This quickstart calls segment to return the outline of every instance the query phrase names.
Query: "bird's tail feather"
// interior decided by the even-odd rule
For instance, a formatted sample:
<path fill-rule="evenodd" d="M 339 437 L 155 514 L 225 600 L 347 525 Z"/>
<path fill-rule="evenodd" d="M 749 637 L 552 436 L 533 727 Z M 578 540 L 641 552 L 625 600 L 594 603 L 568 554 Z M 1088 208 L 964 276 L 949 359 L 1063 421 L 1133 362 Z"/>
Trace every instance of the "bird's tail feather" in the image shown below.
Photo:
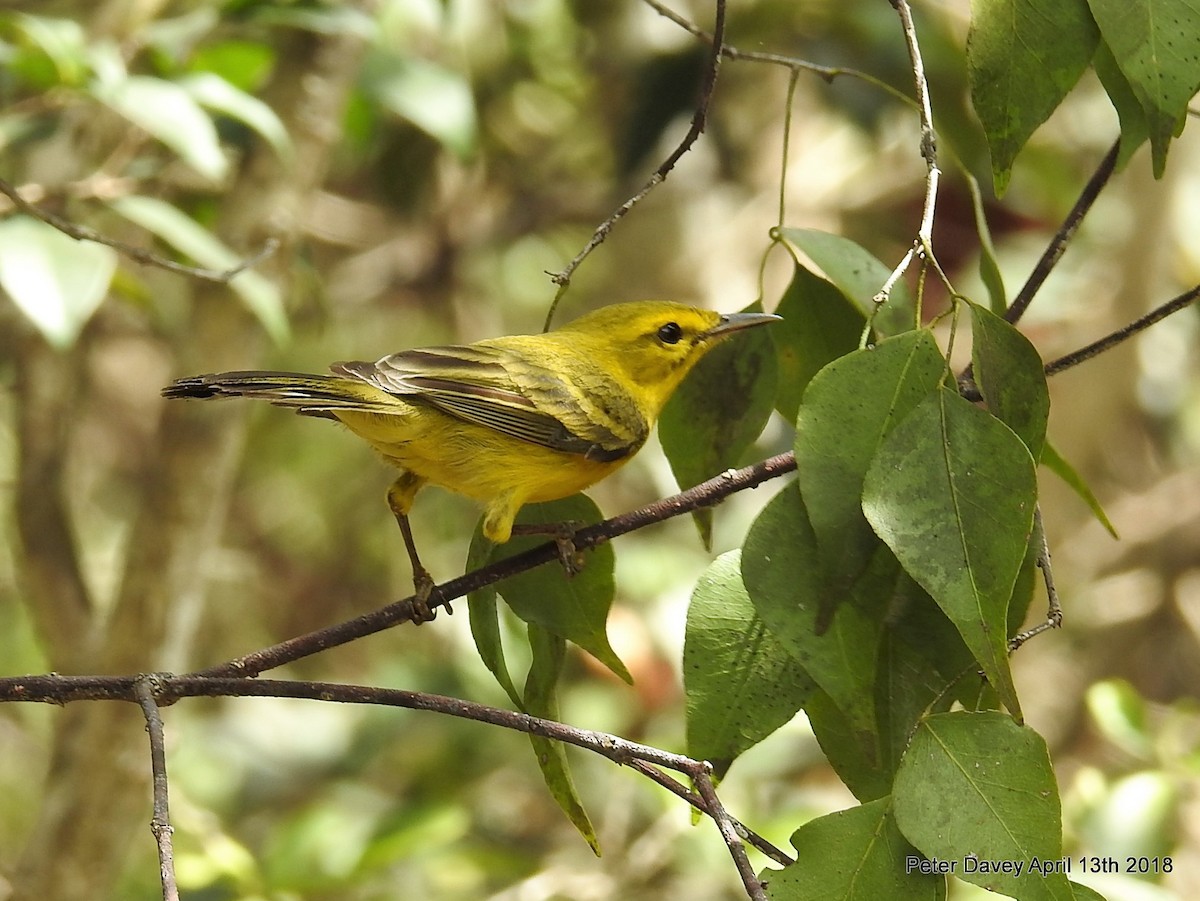
<path fill-rule="evenodd" d="M 333 376 L 272 371 L 232 371 L 177 379 L 161 391 L 166 398 L 194 398 L 203 399 L 240 396 L 264 399 L 275 405 L 295 409 L 300 413 L 317 416 L 326 415 L 338 410 L 350 410 L 379 413 L 397 413 L 397 402 L 386 393 L 361 381 Z"/>

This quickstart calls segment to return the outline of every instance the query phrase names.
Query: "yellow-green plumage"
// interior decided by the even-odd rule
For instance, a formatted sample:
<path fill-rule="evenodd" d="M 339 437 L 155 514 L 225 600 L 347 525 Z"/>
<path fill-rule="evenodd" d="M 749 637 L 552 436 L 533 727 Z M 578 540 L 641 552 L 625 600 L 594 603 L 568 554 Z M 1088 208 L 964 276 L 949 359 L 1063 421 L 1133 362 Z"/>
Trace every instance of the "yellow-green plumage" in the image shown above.
<path fill-rule="evenodd" d="M 250 396 L 305 413 L 339 420 L 403 472 L 389 493 L 389 501 L 408 536 L 405 518 L 419 489 L 429 482 L 482 502 L 485 509 L 483 532 L 491 541 L 504 542 L 511 536 L 514 517 L 524 503 L 559 499 L 583 490 L 623 465 L 643 444 L 667 400 L 691 368 L 717 341 L 734 331 L 778 318 L 759 314 L 723 314 L 667 302 L 640 302 L 607 306 L 546 334 L 489 339 L 470 345 L 406 350 L 374 362 L 334 363 L 332 376 L 273 372 L 231 372 L 180 379 L 162 391 L 168 397 Z"/>

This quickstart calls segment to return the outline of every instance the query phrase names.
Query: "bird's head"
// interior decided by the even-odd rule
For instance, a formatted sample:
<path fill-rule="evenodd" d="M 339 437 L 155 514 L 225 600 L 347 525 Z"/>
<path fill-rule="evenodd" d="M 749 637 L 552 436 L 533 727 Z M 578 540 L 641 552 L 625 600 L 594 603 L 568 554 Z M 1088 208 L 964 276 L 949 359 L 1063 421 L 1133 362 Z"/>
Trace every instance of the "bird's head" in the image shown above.
<path fill-rule="evenodd" d="M 667 301 L 644 301 L 606 306 L 557 329 L 555 333 L 589 355 L 593 361 L 631 386 L 655 417 L 689 371 L 708 351 L 734 332 L 776 321 L 778 316 L 760 313 L 720 313 Z"/>

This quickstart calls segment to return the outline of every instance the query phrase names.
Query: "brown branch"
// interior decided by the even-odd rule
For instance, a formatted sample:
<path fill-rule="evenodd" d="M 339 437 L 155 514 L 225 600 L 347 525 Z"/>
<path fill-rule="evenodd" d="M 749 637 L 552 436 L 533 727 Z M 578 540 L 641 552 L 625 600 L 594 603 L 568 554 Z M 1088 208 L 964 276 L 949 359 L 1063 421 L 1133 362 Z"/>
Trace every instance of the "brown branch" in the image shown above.
<path fill-rule="evenodd" d="M 832 84 L 835 79 L 841 76 L 859 79 L 886 92 L 907 105 L 913 105 L 913 100 L 888 83 L 865 72 L 854 68 L 825 66 L 797 57 L 774 53 L 757 51 L 746 51 L 722 42 L 721 53 L 726 59 L 775 65 L 790 69 L 793 73 L 806 72 L 816 75 L 828 84 Z M 642 0 L 647 6 L 694 36 L 710 44 L 714 44 L 714 35 L 706 31 L 656 0 Z"/>
<path fill-rule="evenodd" d="M 701 813 L 708 813 L 708 809 L 703 798 L 657 768 L 643 761 L 630 761 L 627 765 L 685 801 Z M 737 835 L 775 862 L 783 866 L 787 866 L 795 862 L 790 856 L 747 827 L 735 818 L 729 816 L 730 821 Z"/>
<path fill-rule="evenodd" d="M 680 143 L 655 171 L 642 188 L 629 198 L 595 229 L 591 238 L 565 268 L 556 273 L 550 273 L 551 281 L 559 287 L 546 318 L 545 330 L 549 330 L 552 319 L 560 299 L 569 285 L 572 274 L 589 254 L 604 241 L 615 224 L 667 177 L 676 164 L 698 139 L 705 129 L 710 105 L 720 66 L 725 28 L 725 0 L 716 0 L 715 24 L 711 51 L 700 90 L 699 100 L 688 131 Z"/>
<path fill-rule="evenodd" d="M 1047 376 L 1051 376 L 1081 363 L 1106 351 L 1150 327 L 1168 316 L 1189 306 L 1200 296 L 1200 284 L 1158 307 L 1126 326 L 1080 349 L 1056 359 L 1046 364 L 1045 369 Z"/>
<path fill-rule="evenodd" d="M 577 531 L 572 542 L 579 551 L 591 548 L 631 531 L 717 503 L 732 494 L 793 471 L 796 466 L 794 454 L 789 451 L 740 470 L 732 470 L 674 496 Z M 411 596 L 356 618 L 276 644 L 193 674 L 208 677 L 231 676 L 254 677 L 263 672 L 404 622 L 414 621 L 413 597 Z M 471 572 L 436 587 L 429 601 L 431 607 L 443 606 L 478 589 L 559 558 L 558 548 L 552 541 Z"/>
<path fill-rule="evenodd" d="M 900 18 L 916 89 L 921 131 L 920 153 L 927 165 L 926 184 L 922 215 L 916 240 L 873 298 L 876 309 L 887 301 L 895 285 L 918 256 L 936 265 L 933 254 L 932 235 L 940 173 L 937 163 L 936 142 L 928 84 L 914 22 L 907 0 L 890 0 Z"/>
<path fill-rule="evenodd" d="M 702 770 L 692 775 L 693 780 L 706 804 L 709 817 L 713 819 L 733 859 L 748 896 L 754 901 L 768 901 L 764 886 L 759 880 L 750 864 L 743 844 L 737 835 L 732 823 L 721 802 L 713 784 L 711 767 L 705 763 Z"/>
<path fill-rule="evenodd" d="M 152 762 L 155 768 L 155 809 L 156 839 L 169 842 L 165 764 L 162 757 L 162 726 L 158 708 L 188 697 L 274 697 L 395 707 L 433 712 L 539 736 L 579 747 L 631 768 L 668 789 L 714 820 L 738 862 L 743 878 L 758 884 L 740 841 L 743 837 L 773 860 L 786 866 L 793 862 L 789 856 L 730 816 L 717 798 L 707 763 L 612 735 L 470 701 L 423 692 L 331 683 L 162 674 L 134 676 L 68 676 L 50 674 L 0 678 L 0 701 L 62 704 L 88 700 L 125 700 L 140 704 L 151 732 Z M 697 795 L 663 773 L 662 768 L 686 775 L 699 787 Z M 756 899 L 766 896 L 750 893 Z"/>
<path fill-rule="evenodd" d="M 163 901 L 179 901 L 179 894 L 174 871 L 172 838 L 173 828 L 170 823 L 168 797 L 168 783 L 165 758 L 165 741 L 163 724 L 156 696 L 159 680 L 155 675 L 138 677 L 133 686 L 133 692 L 145 718 L 150 743 L 153 786 L 153 811 L 151 827 L 157 845 Z"/>
<path fill-rule="evenodd" d="M 0 179 L 0 194 L 6 195 L 18 211 L 37 219 L 78 241 L 86 241 L 110 247 L 125 256 L 141 264 L 155 266 L 169 271 L 216 283 L 226 283 L 242 272 L 257 265 L 277 251 L 280 242 L 273 238 L 267 239 L 259 252 L 227 270 L 217 270 L 195 267 L 177 263 L 152 252 L 106 236 L 86 226 L 80 225 L 27 201 L 16 188 L 4 179 Z"/>
<path fill-rule="evenodd" d="M 1004 314 L 1005 320 L 1015 324 L 1021 317 L 1061 257 L 1084 217 L 1113 173 L 1119 153 L 1119 140 L 1112 145 L 1084 187 L 1072 208 L 1056 232 L 1021 289 Z"/>

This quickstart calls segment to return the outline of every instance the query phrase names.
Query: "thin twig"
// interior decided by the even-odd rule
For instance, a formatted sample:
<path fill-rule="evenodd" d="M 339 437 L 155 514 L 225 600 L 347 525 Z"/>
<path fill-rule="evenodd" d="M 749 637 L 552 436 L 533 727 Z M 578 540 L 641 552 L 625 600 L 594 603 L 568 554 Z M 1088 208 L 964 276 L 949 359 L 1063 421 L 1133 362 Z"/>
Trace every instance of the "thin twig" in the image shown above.
<path fill-rule="evenodd" d="M 757 895 L 746 885 L 752 899 L 764 898 L 740 840 L 743 836 L 773 860 L 786 866 L 792 859 L 730 816 L 715 793 L 707 763 L 612 735 L 457 698 L 421 692 L 335 683 L 161 674 L 150 676 L 70 676 L 50 674 L 0 678 L 0 701 L 36 702 L 60 704 L 85 700 L 133 700 L 141 705 L 150 731 L 155 779 L 155 821 L 161 856 L 164 840 L 168 854 L 164 865 L 164 898 L 175 898 L 166 894 L 170 839 L 160 706 L 188 697 L 275 697 L 394 707 L 434 712 L 560 741 L 588 750 L 623 766 L 628 766 L 674 793 L 714 820 L 732 853 L 744 880 L 758 887 Z M 664 774 L 659 767 L 689 776 L 700 792 L 698 796 Z"/>
<path fill-rule="evenodd" d="M 734 493 L 750 488 L 793 471 L 796 466 L 794 453 L 786 452 L 740 470 L 731 470 L 679 494 L 575 532 L 573 543 L 579 551 L 591 548 L 631 531 L 717 503 Z M 413 598 L 408 597 L 351 620 L 296 637 L 199 672 L 197 676 L 252 676 L 353 640 L 414 619 Z M 515 574 L 558 559 L 558 548 L 551 541 L 436 586 L 429 603 L 432 608 L 442 605 Z"/>
<path fill-rule="evenodd" d="M 776 65 L 790 69 L 793 73 L 806 72 L 816 75 L 829 84 L 841 76 L 861 80 L 887 93 L 907 105 L 914 105 L 914 100 L 883 80 L 857 69 L 825 66 L 797 57 L 760 51 L 746 51 L 724 43 L 721 51 L 723 56 L 732 61 L 755 62 Z M 712 45 L 714 36 L 656 0 L 643 0 L 650 8 L 696 37 Z"/>
<path fill-rule="evenodd" d="M 559 287 L 547 315 L 544 329 L 549 330 L 555 311 L 568 286 L 573 273 L 588 255 L 603 242 L 616 223 L 668 176 L 676 164 L 698 139 L 705 129 L 710 105 L 720 67 L 725 27 L 725 0 L 716 0 L 714 35 L 709 59 L 701 86 L 699 100 L 688 131 L 680 143 L 656 170 L 643 187 L 623 203 L 596 229 L 587 243 L 563 270 L 550 274 L 552 282 Z"/>
<path fill-rule="evenodd" d="M 910 7 L 907 0 L 890 0 L 900 17 L 914 78 L 920 117 L 921 139 L 920 152 L 927 165 L 926 187 L 921 220 L 916 241 L 890 275 L 873 299 L 877 308 L 887 301 L 892 290 L 917 255 L 936 266 L 932 245 L 932 235 L 940 172 L 937 164 L 936 135 L 934 130 L 928 84 Z"/>
<path fill-rule="evenodd" d="M 1004 318 L 1011 323 L 1017 323 L 1063 254 L 1067 245 L 1076 232 L 1082 220 L 1093 204 L 1113 173 L 1119 153 L 1119 140 L 1112 145 L 1084 187 L 1072 208 L 1044 251 L 1025 283 L 1004 314 Z"/>
<path fill-rule="evenodd" d="M 279 241 L 270 237 L 259 252 L 227 270 L 216 270 L 196 267 L 180 264 L 152 252 L 106 236 L 88 227 L 77 224 L 31 203 L 23 197 L 15 187 L 4 179 L 0 179 L 0 194 L 7 196 L 18 211 L 37 219 L 78 241 L 86 241 L 110 247 L 125 256 L 141 264 L 155 266 L 169 271 L 212 282 L 226 283 L 242 272 L 257 265 L 277 251 Z"/>
<path fill-rule="evenodd" d="M 707 807 L 702 797 L 649 763 L 638 760 L 631 760 L 627 765 L 685 801 L 700 812 L 707 813 Z M 773 861 L 783 866 L 787 866 L 795 862 L 790 856 L 736 819 L 729 816 L 734 829 L 740 837 Z"/>
<path fill-rule="evenodd" d="M 768 901 L 765 889 L 750 864 L 743 844 L 737 834 L 716 792 L 711 776 L 711 768 L 706 764 L 702 764 L 692 775 L 693 780 L 707 807 L 707 814 L 713 819 L 724 840 L 742 880 L 748 896 L 753 901 Z"/>
<path fill-rule="evenodd" d="M 1200 296 L 1200 284 L 1158 307 L 1126 326 L 1080 349 L 1056 359 L 1046 364 L 1045 371 L 1048 376 L 1053 375 L 1072 367 L 1104 352 L 1150 327 L 1168 316 L 1189 306 Z"/>
<path fill-rule="evenodd" d="M 1014 636 L 1009 642 L 1009 653 L 1013 652 L 1030 639 L 1050 629 L 1061 627 L 1063 614 L 1055 586 L 1051 565 L 1049 546 L 1039 505 L 1035 507 L 1034 518 L 1034 539 L 1038 544 L 1038 554 L 1036 563 L 1042 573 L 1048 599 L 1047 620 Z"/>
<path fill-rule="evenodd" d="M 150 742 L 153 788 L 153 810 L 151 829 L 156 841 L 163 901 L 179 901 L 179 894 L 174 871 L 172 839 L 173 829 L 170 822 L 168 798 L 168 782 L 166 769 L 164 728 L 156 696 L 159 685 L 159 677 L 151 675 L 137 677 L 132 686 L 133 694 L 142 710 Z"/>

